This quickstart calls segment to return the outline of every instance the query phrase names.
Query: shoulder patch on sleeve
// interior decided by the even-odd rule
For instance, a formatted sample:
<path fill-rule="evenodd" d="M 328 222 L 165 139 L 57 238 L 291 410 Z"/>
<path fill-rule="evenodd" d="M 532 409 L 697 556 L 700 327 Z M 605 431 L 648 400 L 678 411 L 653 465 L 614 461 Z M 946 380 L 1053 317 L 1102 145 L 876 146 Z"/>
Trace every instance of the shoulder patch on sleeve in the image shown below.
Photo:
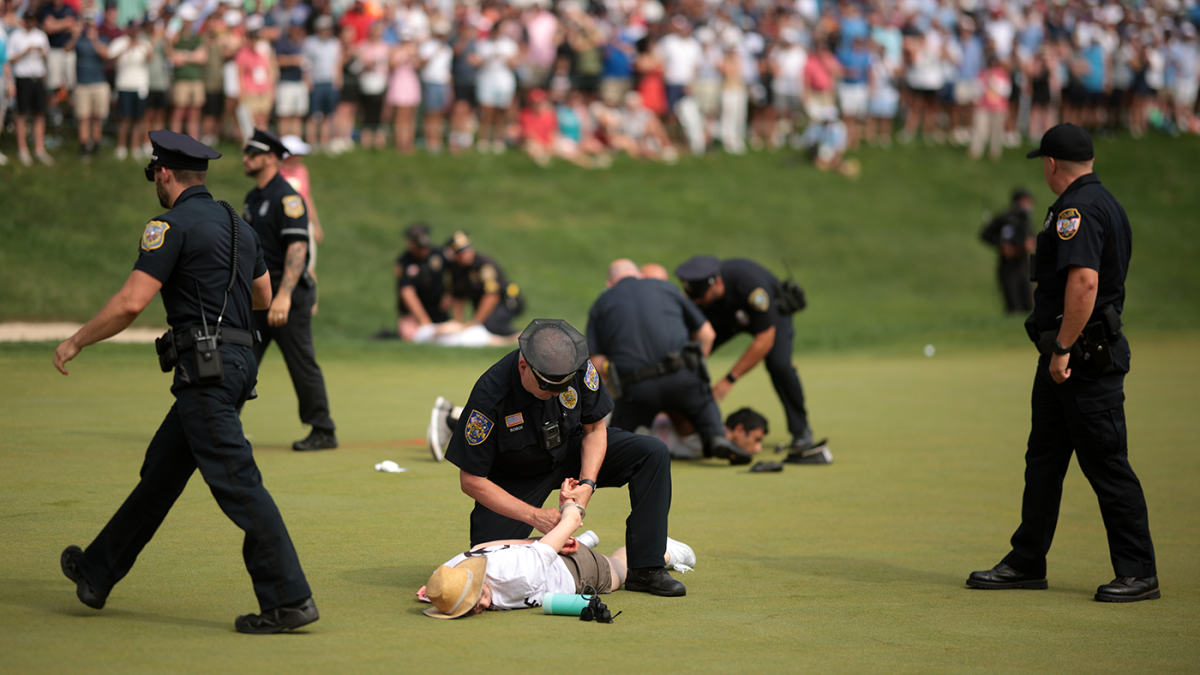
<path fill-rule="evenodd" d="M 1070 240 L 1078 231 L 1081 224 L 1081 216 L 1078 210 L 1074 208 L 1069 208 L 1060 212 L 1057 217 L 1056 228 L 1059 238 L 1063 240 Z"/>
<path fill-rule="evenodd" d="M 305 214 L 305 209 L 302 197 L 298 195 L 288 195 L 282 198 L 285 215 L 290 218 L 299 218 Z"/>
<path fill-rule="evenodd" d="M 763 288 L 759 287 L 754 289 L 749 295 L 747 300 L 750 307 L 759 312 L 766 312 L 770 306 L 770 296 Z"/>
<path fill-rule="evenodd" d="M 492 421 L 480 412 L 473 410 L 468 419 L 465 429 L 465 435 L 467 443 L 472 446 L 477 445 L 486 440 L 494 425 Z"/>
<path fill-rule="evenodd" d="M 164 243 L 166 231 L 170 229 L 170 225 L 162 221 L 149 221 L 146 226 L 142 237 L 140 246 L 142 250 L 149 252 L 161 247 Z"/>
<path fill-rule="evenodd" d="M 584 379 L 585 386 L 592 391 L 597 391 L 599 387 L 599 377 L 598 373 L 589 359 Z"/>
<path fill-rule="evenodd" d="M 441 257 L 434 255 L 430 255 L 427 263 L 429 268 L 434 272 L 440 272 L 443 266 L 443 262 Z"/>

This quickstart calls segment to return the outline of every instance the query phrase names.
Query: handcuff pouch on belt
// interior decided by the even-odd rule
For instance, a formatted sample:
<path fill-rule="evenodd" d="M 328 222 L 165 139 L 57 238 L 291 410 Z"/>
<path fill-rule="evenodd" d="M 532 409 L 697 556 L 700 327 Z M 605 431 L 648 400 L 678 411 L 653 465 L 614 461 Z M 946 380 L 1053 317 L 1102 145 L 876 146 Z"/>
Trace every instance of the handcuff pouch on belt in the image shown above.
<path fill-rule="evenodd" d="M 1071 356 L 1089 359 L 1097 369 L 1102 370 L 1113 364 L 1111 346 L 1122 338 L 1122 321 L 1114 306 L 1110 303 L 1094 314 L 1097 319 L 1086 324 L 1080 338 L 1073 342 Z M 1040 354 L 1052 354 L 1052 348 L 1058 336 L 1058 330 L 1040 331 L 1032 316 L 1024 323 L 1028 335 Z M 1056 322 L 1061 325 L 1061 315 Z"/>

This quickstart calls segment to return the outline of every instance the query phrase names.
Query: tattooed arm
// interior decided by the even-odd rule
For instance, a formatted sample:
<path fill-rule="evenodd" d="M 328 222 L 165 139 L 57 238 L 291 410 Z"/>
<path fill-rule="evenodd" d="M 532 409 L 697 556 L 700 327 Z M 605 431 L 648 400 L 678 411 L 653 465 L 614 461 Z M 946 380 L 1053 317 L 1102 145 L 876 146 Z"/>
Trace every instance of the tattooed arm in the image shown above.
<path fill-rule="evenodd" d="M 287 323 L 290 310 L 292 293 L 305 269 L 308 247 L 308 243 L 304 241 L 296 241 L 289 244 L 286 253 L 283 277 L 279 289 L 271 303 L 268 313 L 268 323 L 272 326 L 281 326 Z"/>

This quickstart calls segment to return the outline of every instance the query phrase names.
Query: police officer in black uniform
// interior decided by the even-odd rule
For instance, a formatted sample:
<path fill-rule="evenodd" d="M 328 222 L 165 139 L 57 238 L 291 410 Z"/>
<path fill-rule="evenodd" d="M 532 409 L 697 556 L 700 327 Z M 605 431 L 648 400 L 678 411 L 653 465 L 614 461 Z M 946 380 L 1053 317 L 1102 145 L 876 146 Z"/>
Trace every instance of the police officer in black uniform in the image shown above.
<path fill-rule="evenodd" d="M 416 223 L 407 227 L 404 232 L 407 242 L 407 250 L 395 261 L 394 272 L 397 283 L 398 309 L 399 314 L 398 333 L 403 339 L 419 326 L 449 321 L 449 317 L 444 306 L 446 295 L 445 275 L 446 261 L 442 252 L 433 247 L 428 226 L 423 223 Z"/>
<path fill-rule="evenodd" d="M 1091 138 L 1081 127 L 1062 123 L 1044 134 L 1040 147 L 1027 155 L 1041 158 L 1047 184 L 1059 198 L 1050 208 L 1037 242 L 1035 310 L 1025 326 L 1041 351 L 1032 394 L 1032 427 L 1028 442 L 1021 523 L 1011 540 L 1012 550 L 994 569 L 971 573 L 967 585 L 983 589 L 1047 588 L 1046 559 L 1056 527 L 1063 482 L 1073 452 L 1098 498 L 1116 578 L 1096 590 L 1096 601 L 1129 602 L 1161 597 L 1143 490 L 1128 461 L 1123 382 L 1130 365 L 1130 348 L 1121 331 L 1126 276 L 1131 256 L 1131 227 L 1125 212 L 1092 171 L 1094 154 Z"/>
<path fill-rule="evenodd" d="M 715 338 L 713 327 L 696 305 L 666 281 L 643 278 L 636 264 L 626 258 L 610 264 L 606 291 L 600 295 L 589 312 L 587 336 L 591 362 L 595 364 L 616 401 L 611 425 L 623 429 L 636 429 L 641 426 L 650 427 L 659 412 L 667 411 L 683 415 L 699 431 L 705 456 L 727 458 L 734 464 L 747 464 L 752 456 L 727 439 L 719 410 L 709 383 L 705 361 Z"/>
<path fill-rule="evenodd" d="M 150 133 L 154 154 L 145 176 L 155 183 L 161 205 L 169 210 L 146 224 L 137 262 L 125 285 L 92 320 L 57 348 L 54 361 L 59 371 L 85 347 L 125 330 L 160 290 L 171 329 L 159 342 L 160 362 L 165 371 L 175 369 L 171 391 L 176 400 L 148 448 L 137 486 L 86 551 L 71 545 L 61 555 L 62 571 L 76 585 L 78 599 L 93 609 L 103 609 L 110 591 L 128 573 L 197 468 L 226 516 L 245 532 L 243 553 L 262 612 L 236 618 L 236 630 L 247 633 L 272 633 L 317 621 L 319 615 L 293 545 L 277 507 L 264 486 L 237 413 L 254 386 L 258 366 L 252 353 L 251 310 L 270 305 L 272 290 L 257 235 L 228 206 L 214 201 L 204 185 L 208 162 L 221 154 L 185 135 L 161 130 Z"/>
<path fill-rule="evenodd" d="M 304 451 L 338 448 L 338 445 L 322 372 L 316 361 L 312 337 L 312 308 L 315 301 L 315 282 L 307 271 L 309 235 L 306 207 L 303 199 L 279 173 L 278 166 L 287 150 L 274 134 L 257 128 L 243 150 L 243 164 L 247 175 L 255 179 L 257 186 L 246 195 L 243 217 L 257 232 L 262 242 L 266 264 L 271 276 L 274 298 L 269 309 L 256 312 L 254 328 L 263 335 L 263 341 L 254 348 L 259 364 L 272 340 L 277 342 L 286 362 L 298 400 L 301 422 L 312 426 L 309 437 L 293 443 L 293 450 Z"/>
<path fill-rule="evenodd" d="M 803 389 L 792 359 L 794 329 L 791 314 L 783 310 L 782 285 L 773 274 L 757 263 L 743 259 L 720 260 L 711 256 L 694 256 L 675 270 L 687 293 L 704 312 L 716 332 L 713 351 L 740 332 L 748 332 L 755 338 L 727 375 L 713 385 L 714 396 L 719 403 L 738 380 L 763 360 L 784 409 L 792 441 L 778 448 L 789 452 L 788 462 L 804 464 L 830 464 L 832 457 L 825 440 L 814 442 L 805 407 Z"/>
<path fill-rule="evenodd" d="M 612 399 L 587 356 L 586 339 L 564 320 L 535 319 L 519 337 L 520 348 L 503 357 L 477 381 L 450 440 L 445 458 L 460 468 L 461 490 L 477 502 L 471 516 L 470 545 L 490 541 L 526 538 L 535 529 L 546 534 L 559 522 L 559 510 L 540 507 L 556 488 L 586 507 L 596 488 L 628 485 L 632 511 L 627 520 L 626 540 L 629 568 L 625 589 L 665 596 L 685 596 L 686 588 L 663 569 L 671 495 L 670 459 L 666 446 L 657 439 L 606 426 L 603 418 L 613 409 Z"/>
<path fill-rule="evenodd" d="M 451 275 L 451 296 L 452 314 L 456 320 L 462 321 L 464 303 L 469 300 L 472 304 L 473 314 L 467 325 L 481 324 L 493 335 L 512 336 L 517 332 L 511 321 L 523 312 L 524 302 L 519 286 L 509 281 L 503 270 L 492 258 L 476 251 L 468 234 L 461 230 L 455 232 L 447 244 L 447 249 L 452 257 L 452 263 L 449 267 Z"/>
<path fill-rule="evenodd" d="M 1024 188 L 1018 188 L 1013 191 L 1011 208 L 992 219 L 979 235 L 983 241 L 996 248 L 999 254 L 998 277 L 1008 313 L 1027 313 L 1033 310 L 1033 297 L 1029 271 L 1029 255 L 1034 249 L 1035 243 L 1031 215 L 1033 204 L 1032 194 Z"/>

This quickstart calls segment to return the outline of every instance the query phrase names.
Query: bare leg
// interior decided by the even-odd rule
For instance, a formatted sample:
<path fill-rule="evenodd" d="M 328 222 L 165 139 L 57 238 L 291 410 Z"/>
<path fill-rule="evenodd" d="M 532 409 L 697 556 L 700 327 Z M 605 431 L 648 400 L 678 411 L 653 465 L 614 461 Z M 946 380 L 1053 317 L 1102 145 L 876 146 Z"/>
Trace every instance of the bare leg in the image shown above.
<path fill-rule="evenodd" d="M 615 551 L 609 556 L 605 556 L 609 562 L 612 576 L 612 588 L 615 590 L 620 588 L 623 584 L 627 574 L 628 568 L 626 547 L 622 546 Z M 664 563 L 666 562 L 664 553 Z"/>

